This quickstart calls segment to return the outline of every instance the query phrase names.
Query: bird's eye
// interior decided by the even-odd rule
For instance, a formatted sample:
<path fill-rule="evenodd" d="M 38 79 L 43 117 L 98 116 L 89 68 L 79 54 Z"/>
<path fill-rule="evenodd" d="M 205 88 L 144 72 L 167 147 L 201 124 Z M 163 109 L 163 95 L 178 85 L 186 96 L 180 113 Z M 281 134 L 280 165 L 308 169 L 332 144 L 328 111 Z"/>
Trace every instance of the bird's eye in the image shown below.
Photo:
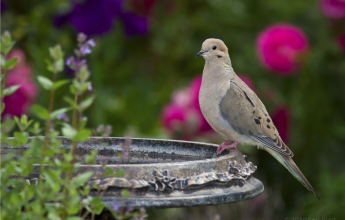
<path fill-rule="evenodd" d="M 217 46 L 213 46 L 212 49 L 215 50 L 217 49 Z"/>

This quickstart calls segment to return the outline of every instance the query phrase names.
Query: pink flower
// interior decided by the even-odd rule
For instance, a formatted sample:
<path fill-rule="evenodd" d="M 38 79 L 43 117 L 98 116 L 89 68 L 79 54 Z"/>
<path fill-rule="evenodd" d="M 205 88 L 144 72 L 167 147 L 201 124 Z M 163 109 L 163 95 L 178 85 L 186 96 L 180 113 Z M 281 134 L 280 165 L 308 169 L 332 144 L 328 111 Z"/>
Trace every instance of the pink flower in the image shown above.
<path fill-rule="evenodd" d="M 290 114 L 289 110 L 285 107 L 283 106 L 279 106 L 281 107 L 277 107 L 271 115 L 272 117 L 272 119 L 278 131 L 280 136 L 285 143 L 287 143 L 289 137 L 290 119 Z"/>
<path fill-rule="evenodd" d="M 190 140 L 197 132 L 200 126 L 200 120 L 199 116 L 195 110 L 184 106 L 179 106 L 175 103 L 171 103 L 163 108 L 162 117 L 162 123 L 164 127 L 168 132 L 172 136 L 179 139 Z"/>
<path fill-rule="evenodd" d="M 201 121 L 200 122 L 200 127 L 199 132 L 203 132 L 212 131 L 212 129 L 202 114 L 199 103 L 199 93 L 201 85 L 202 80 L 202 76 L 200 75 L 193 79 L 190 85 L 191 99 L 191 104 L 194 109 L 196 109 L 196 110 L 199 115 Z"/>
<path fill-rule="evenodd" d="M 4 98 L 5 108 L 2 114 L 3 115 L 20 116 L 27 113 L 31 105 L 33 104 L 38 92 L 36 86 L 30 77 L 31 75 L 31 69 L 25 62 L 25 56 L 23 52 L 19 50 L 15 49 L 9 56 L 9 58 L 17 57 L 19 59 L 16 67 L 9 71 L 8 74 L 6 86 L 20 85 L 21 86 L 16 92 L 11 95 Z"/>
<path fill-rule="evenodd" d="M 257 39 L 256 47 L 257 53 L 259 60 L 264 67 L 268 70 L 274 71 L 278 74 L 283 75 L 291 75 L 299 70 L 299 64 L 298 60 L 299 56 L 306 52 L 308 49 L 308 41 L 302 29 L 292 25 L 288 24 L 281 24 L 275 24 L 270 26 L 260 33 Z"/>
<path fill-rule="evenodd" d="M 321 0 L 320 3 L 321 9 L 322 11 L 327 17 L 335 19 L 339 19 L 345 17 L 345 1 L 343 0 Z"/>

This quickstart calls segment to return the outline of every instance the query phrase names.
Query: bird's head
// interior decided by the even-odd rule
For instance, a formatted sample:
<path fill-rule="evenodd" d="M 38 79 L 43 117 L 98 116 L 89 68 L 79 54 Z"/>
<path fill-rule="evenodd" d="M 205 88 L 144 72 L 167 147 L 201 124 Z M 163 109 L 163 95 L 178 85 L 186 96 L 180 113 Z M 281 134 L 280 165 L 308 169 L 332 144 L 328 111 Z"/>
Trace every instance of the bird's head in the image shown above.
<path fill-rule="evenodd" d="M 228 59 L 229 57 L 228 53 L 228 49 L 222 40 L 218 39 L 210 38 L 206 40 L 205 40 L 202 45 L 201 51 L 197 53 L 196 58 L 200 56 L 204 57 L 205 60 L 219 60 Z"/>

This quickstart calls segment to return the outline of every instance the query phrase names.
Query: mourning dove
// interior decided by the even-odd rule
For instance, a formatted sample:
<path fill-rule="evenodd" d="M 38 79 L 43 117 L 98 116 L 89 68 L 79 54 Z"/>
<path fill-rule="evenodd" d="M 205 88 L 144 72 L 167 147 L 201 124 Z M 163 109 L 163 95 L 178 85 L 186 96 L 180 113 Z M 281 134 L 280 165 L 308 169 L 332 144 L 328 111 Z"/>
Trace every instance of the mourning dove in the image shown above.
<path fill-rule="evenodd" d="M 199 101 L 201 110 L 205 118 L 210 125 L 219 135 L 223 137 L 226 141 L 219 146 L 216 154 L 220 154 L 223 150 L 235 148 L 237 144 L 254 145 L 260 149 L 264 149 L 280 162 L 287 170 L 320 200 L 321 200 L 311 185 L 299 169 L 292 159 L 293 153 L 282 140 L 267 111 L 264 105 L 255 93 L 237 76 L 232 67 L 227 47 L 222 40 L 216 39 L 206 39 L 202 45 L 202 49 L 195 57 L 203 56 L 205 60 L 205 64 L 202 77 L 202 82 L 199 94 Z"/>

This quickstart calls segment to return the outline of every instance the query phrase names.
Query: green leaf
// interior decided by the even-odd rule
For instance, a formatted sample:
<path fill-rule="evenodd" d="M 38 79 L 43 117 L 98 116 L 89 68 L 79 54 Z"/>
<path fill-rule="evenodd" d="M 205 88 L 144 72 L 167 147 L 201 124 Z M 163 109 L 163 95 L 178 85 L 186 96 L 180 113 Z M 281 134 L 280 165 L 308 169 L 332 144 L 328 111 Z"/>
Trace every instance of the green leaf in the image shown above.
<path fill-rule="evenodd" d="M 62 58 L 64 54 L 63 53 L 60 45 L 55 45 L 57 46 L 51 47 L 49 48 L 49 52 L 51 57 L 55 60 L 58 60 Z"/>
<path fill-rule="evenodd" d="M 58 117 L 60 115 L 68 111 L 70 108 L 62 108 L 54 111 L 50 114 L 50 118 L 54 119 Z"/>
<path fill-rule="evenodd" d="M 95 96 L 93 95 L 91 96 L 86 99 L 80 104 L 80 108 L 83 110 L 84 110 L 90 106 L 93 102 L 95 98 Z"/>
<path fill-rule="evenodd" d="M 28 140 L 28 135 L 24 135 L 28 133 L 24 132 L 26 133 L 22 132 L 24 133 L 18 132 L 14 132 L 14 136 L 20 145 L 26 144 Z"/>
<path fill-rule="evenodd" d="M 5 107 L 5 103 L 1 103 L 1 110 L 0 114 L 2 114 Z"/>
<path fill-rule="evenodd" d="M 96 183 L 92 183 L 92 185 L 94 189 L 98 189 L 99 187 Z"/>
<path fill-rule="evenodd" d="M 66 153 L 68 154 L 64 154 L 65 161 L 69 162 L 72 161 L 73 157 L 71 153 Z"/>
<path fill-rule="evenodd" d="M 53 84 L 53 82 L 49 79 L 43 76 L 39 76 L 37 77 L 38 81 L 43 88 L 47 90 L 50 90 Z"/>
<path fill-rule="evenodd" d="M 33 113 L 38 117 L 44 120 L 49 118 L 49 113 L 46 109 L 39 105 L 36 104 L 32 106 L 31 109 L 32 113 Z"/>
<path fill-rule="evenodd" d="M 85 117 L 83 117 L 80 122 L 80 129 L 86 128 L 85 127 L 87 122 L 87 118 Z"/>
<path fill-rule="evenodd" d="M 4 56 L 2 55 L 0 55 L 0 66 L 2 69 L 5 65 L 6 61 Z M 0 80 L 2 80 L 2 77 L 3 79 L 4 74 L 2 74 Z"/>
<path fill-rule="evenodd" d="M 90 137 L 92 133 L 90 129 L 81 129 L 75 136 L 73 139 L 75 141 L 81 142 L 85 141 Z"/>
<path fill-rule="evenodd" d="M 60 59 L 55 62 L 56 71 L 59 72 L 63 71 L 64 67 L 64 59 Z"/>
<path fill-rule="evenodd" d="M 13 69 L 17 63 L 18 59 L 19 58 L 13 58 L 11 59 L 6 61 L 4 67 L 5 68 L 9 70 Z"/>
<path fill-rule="evenodd" d="M 95 197 L 90 203 L 91 206 L 92 204 L 93 208 L 92 212 L 98 215 L 99 214 L 101 213 L 105 205 L 102 202 L 100 197 Z"/>
<path fill-rule="evenodd" d="M 54 72 L 52 61 L 46 58 L 46 59 L 43 60 L 46 62 L 47 66 L 47 70 L 51 72 Z"/>
<path fill-rule="evenodd" d="M 27 120 L 27 116 L 26 115 L 22 115 L 20 121 L 21 124 L 26 125 L 28 121 Z"/>
<path fill-rule="evenodd" d="M 18 117 L 16 116 L 14 116 L 14 120 L 18 127 L 20 127 L 20 122 Z"/>
<path fill-rule="evenodd" d="M 21 87 L 21 85 L 16 85 L 8 87 L 3 90 L 3 96 L 8 96 L 14 93 L 17 89 Z"/>
<path fill-rule="evenodd" d="M 64 95 L 63 100 L 70 104 L 70 106 L 74 109 L 78 109 L 78 105 L 74 102 L 74 100 L 67 96 L 65 96 Z"/>
<path fill-rule="evenodd" d="M 121 196 L 125 198 L 129 198 L 130 196 L 130 194 L 128 190 L 125 189 L 121 191 Z"/>
<path fill-rule="evenodd" d="M 82 173 L 75 177 L 71 180 L 71 184 L 76 187 L 78 187 L 82 185 L 92 177 L 93 173 L 93 171 L 87 171 L 89 172 Z"/>
<path fill-rule="evenodd" d="M 113 174 L 113 170 L 109 167 L 105 167 L 104 172 L 105 170 L 105 175 L 103 176 L 107 177 L 112 175 Z"/>
<path fill-rule="evenodd" d="M 6 55 L 6 48 L 4 43 L 2 41 L 0 44 L 0 51 L 1 53 Z"/>
<path fill-rule="evenodd" d="M 62 86 L 68 83 L 70 81 L 68 80 L 62 80 L 55 82 L 52 86 L 51 88 L 56 90 L 57 89 Z"/>
<path fill-rule="evenodd" d="M 1 43 L 5 45 L 6 46 L 8 46 L 11 42 L 12 41 L 10 32 L 9 31 L 5 31 L 1 37 Z"/>
<path fill-rule="evenodd" d="M 73 94 L 73 95 L 77 93 L 77 91 L 74 84 L 72 84 L 71 86 L 70 84 L 70 88 L 69 86 L 71 94 Z"/>
<path fill-rule="evenodd" d="M 82 93 L 83 93 L 88 89 L 89 85 L 87 82 L 86 84 L 82 84 L 79 88 L 79 92 Z"/>
<path fill-rule="evenodd" d="M 51 169 L 46 169 L 48 170 L 44 170 L 43 176 L 45 177 L 47 182 L 50 186 L 51 190 L 52 190 L 56 193 L 59 192 L 60 188 L 60 184 L 61 180 L 59 177 L 59 173 L 58 172 Z"/>
<path fill-rule="evenodd" d="M 77 131 L 72 127 L 68 124 L 66 123 L 64 123 L 64 127 L 62 128 L 62 132 L 63 136 L 64 136 L 69 139 L 72 140 L 74 140 L 77 133 Z"/>
<path fill-rule="evenodd" d="M 114 177 L 122 177 L 125 173 L 126 172 L 122 169 L 118 171 L 114 174 Z"/>
<path fill-rule="evenodd" d="M 69 217 L 65 220 L 83 220 L 83 218 L 75 216 L 71 216 L 73 217 Z"/>
<path fill-rule="evenodd" d="M 14 41 L 12 41 L 7 47 L 5 52 L 6 56 L 12 49 L 16 42 Z"/>

